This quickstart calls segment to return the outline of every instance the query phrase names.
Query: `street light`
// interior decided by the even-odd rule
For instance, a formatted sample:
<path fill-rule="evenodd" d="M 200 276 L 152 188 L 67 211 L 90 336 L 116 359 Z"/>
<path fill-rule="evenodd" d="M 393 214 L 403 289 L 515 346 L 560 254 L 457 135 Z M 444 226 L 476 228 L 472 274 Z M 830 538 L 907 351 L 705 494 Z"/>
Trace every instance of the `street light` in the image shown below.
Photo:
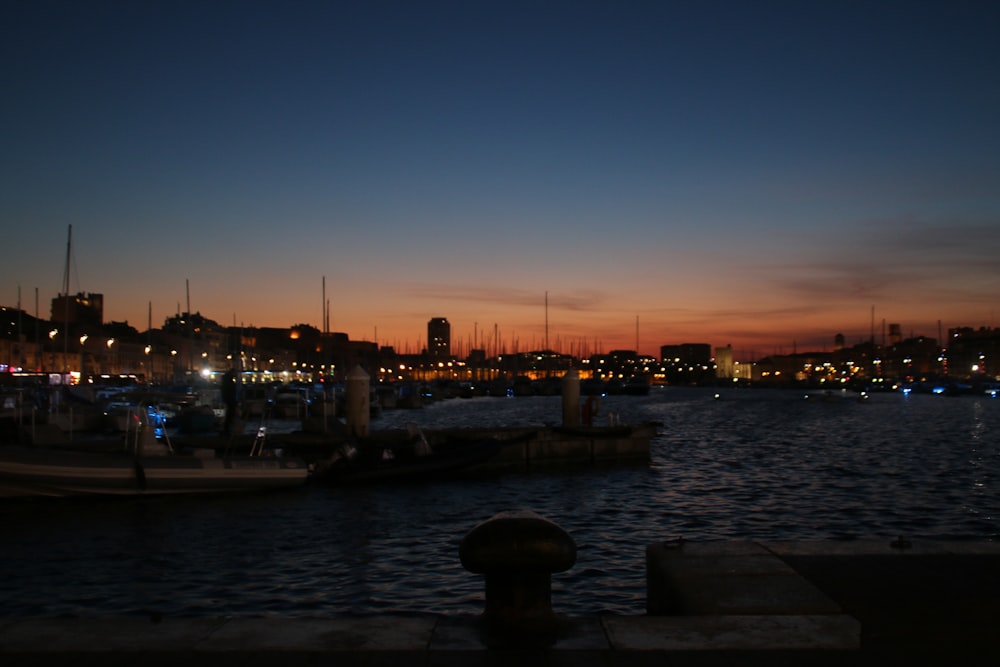
<path fill-rule="evenodd" d="M 79 381 L 82 383 L 84 378 L 85 362 L 85 351 L 84 344 L 89 338 L 88 334 L 84 334 L 79 337 L 80 347 L 80 377 Z"/>

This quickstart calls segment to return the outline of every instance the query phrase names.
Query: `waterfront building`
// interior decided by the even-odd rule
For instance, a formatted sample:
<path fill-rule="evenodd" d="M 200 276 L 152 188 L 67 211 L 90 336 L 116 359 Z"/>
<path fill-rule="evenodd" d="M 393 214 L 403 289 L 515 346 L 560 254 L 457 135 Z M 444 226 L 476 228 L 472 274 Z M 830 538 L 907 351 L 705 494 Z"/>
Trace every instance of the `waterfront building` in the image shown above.
<path fill-rule="evenodd" d="M 948 329 L 947 354 L 945 360 L 949 374 L 977 379 L 985 378 L 996 379 L 1000 376 L 1000 365 L 997 358 L 1000 353 L 1000 328 L 988 327 L 973 328 L 969 327 Z"/>
<path fill-rule="evenodd" d="M 199 312 L 191 313 L 185 312 L 166 319 L 163 328 L 167 342 L 174 351 L 175 371 L 178 375 L 209 377 L 216 373 L 222 373 L 232 366 L 228 330 L 213 320 L 204 316 Z"/>
<path fill-rule="evenodd" d="M 707 342 L 660 346 L 660 360 L 626 349 L 579 358 L 549 350 L 489 354 L 485 348 L 470 349 L 465 359 L 453 356 L 450 322 L 442 316 L 427 321 L 427 347 L 419 354 L 400 354 L 390 346 L 379 347 L 375 342 L 350 340 L 346 333 L 323 332 L 311 325 L 299 324 L 286 328 L 225 327 L 199 313 L 180 313 L 165 320 L 163 327 L 140 332 L 126 322 L 103 322 L 103 294 L 81 293 L 71 295 L 61 294 L 52 301 L 51 322 L 30 316 L 19 308 L 3 308 L 0 317 L 0 372 L 30 371 L 54 376 L 53 382 L 86 382 L 91 375 L 126 374 L 157 382 L 211 381 L 235 365 L 244 371 L 246 382 L 274 382 L 342 380 L 357 364 L 382 382 L 446 380 L 468 382 L 521 377 L 536 380 L 560 376 L 573 367 L 582 378 L 621 383 L 640 376 L 655 384 L 697 384 L 719 380 L 789 385 L 834 383 L 859 388 L 894 388 L 900 383 L 917 383 L 947 377 L 952 381 L 993 382 L 999 378 L 1000 328 L 951 328 L 945 341 L 921 336 L 902 339 L 903 325 L 890 324 L 879 345 L 874 337 L 847 347 L 843 333 L 833 337 L 833 350 L 770 356 L 754 362 L 737 361 L 732 345 L 713 349 Z"/>
<path fill-rule="evenodd" d="M 603 381 L 616 380 L 625 380 L 641 373 L 639 361 L 639 357 L 634 350 L 613 350 L 607 354 L 601 354 L 591 355 L 589 362 L 593 377 Z"/>
<path fill-rule="evenodd" d="M 496 359 L 496 366 L 499 371 L 510 378 L 521 376 L 534 380 L 563 374 L 574 365 L 572 356 L 557 353 L 551 350 L 540 350 L 507 354 L 502 355 Z"/>
<path fill-rule="evenodd" d="M 85 293 L 81 292 L 73 295 L 67 294 L 61 294 L 51 300 L 51 322 L 56 323 L 62 323 L 70 325 L 79 325 L 100 326 L 103 322 L 103 295 L 95 293 Z"/>
<path fill-rule="evenodd" d="M 894 341 L 884 351 L 883 372 L 888 377 L 911 381 L 925 377 L 941 375 L 945 374 L 944 360 L 937 340 L 921 336 L 912 338 L 896 340 L 894 336 L 890 335 L 890 341 Z"/>
<path fill-rule="evenodd" d="M 712 361 L 711 352 L 711 346 L 707 343 L 685 343 L 678 345 L 665 345 L 660 347 L 660 356 L 662 361 L 680 365 L 695 366 L 705 366 L 710 365 Z"/>
<path fill-rule="evenodd" d="M 715 349 L 716 378 L 720 379 L 733 379 L 735 377 L 735 364 L 732 345 L 728 345 L 725 347 L 719 347 Z"/>
<path fill-rule="evenodd" d="M 434 358 L 451 358 L 451 329 L 450 324 L 446 318 L 440 317 L 430 319 L 427 325 L 427 349 L 428 355 Z"/>
<path fill-rule="evenodd" d="M 841 380 L 837 370 L 830 361 L 830 355 L 825 353 L 805 352 L 785 355 L 772 355 L 761 359 L 756 362 L 756 380 L 769 385 L 783 386 L 798 385 L 820 385 Z M 746 366 L 746 364 L 741 364 L 737 366 Z"/>
<path fill-rule="evenodd" d="M 700 384 L 714 377 L 714 366 L 711 354 L 711 346 L 707 343 L 686 343 L 677 345 L 665 345 L 660 347 L 660 359 L 659 370 L 655 379 L 659 382 L 685 385 Z"/>
<path fill-rule="evenodd" d="M 320 333 L 317 329 L 303 325 L 296 325 L 290 328 L 252 327 L 231 327 L 229 331 L 230 344 L 234 348 L 232 353 L 239 358 L 238 368 L 244 373 L 244 381 L 262 381 L 269 380 L 272 373 L 299 369 L 299 363 L 305 363 L 304 357 L 311 356 L 300 354 L 300 347 L 314 349 L 319 346 Z M 310 361 L 318 361 L 314 356 Z"/>
<path fill-rule="evenodd" d="M 0 307 L 0 372 L 23 370 L 41 370 L 41 336 L 51 328 L 46 323 L 17 308 Z"/>

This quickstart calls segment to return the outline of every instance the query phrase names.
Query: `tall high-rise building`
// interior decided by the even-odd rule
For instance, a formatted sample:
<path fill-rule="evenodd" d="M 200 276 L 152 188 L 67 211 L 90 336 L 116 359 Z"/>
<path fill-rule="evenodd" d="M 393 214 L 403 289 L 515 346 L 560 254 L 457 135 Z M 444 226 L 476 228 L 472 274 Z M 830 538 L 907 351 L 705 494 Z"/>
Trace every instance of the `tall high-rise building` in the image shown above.
<path fill-rule="evenodd" d="M 430 319 L 427 326 L 427 350 L 429 355 L 433 357 L 451 357 L 450 340 L 450 324 L 446 318 L 439 317 Z"/>

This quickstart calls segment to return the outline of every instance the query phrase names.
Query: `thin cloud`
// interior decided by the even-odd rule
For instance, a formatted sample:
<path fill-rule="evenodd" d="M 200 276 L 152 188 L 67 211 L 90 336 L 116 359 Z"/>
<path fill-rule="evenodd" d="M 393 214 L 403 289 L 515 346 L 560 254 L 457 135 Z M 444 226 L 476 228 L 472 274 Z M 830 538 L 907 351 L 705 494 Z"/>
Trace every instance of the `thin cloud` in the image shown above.
<path fill-rule="evenodd" d="M 864 223 L 864 228 L 869 230 L 869 236 L 881 247 L 893 252 L 918 252 L 922 257 L 927 250 L 938 252 L 948 250 L 956 250 L 975 255 L 997 252 L 1000 248 L 1000 218 L 994 218 L 978 220 L 961 218 L 955 219 L 945 219 L 941 218 L 925 220 L 906 218 L 892 220 L 870 221 Z"/>
<path fill-rule="evenodd" d="M 911 215 L 858 221 L 812 239 L 812 257 L 799 255 L 794 261 L 751 265 L 746 268 L 767 278 L 771 286 L 787 294 L 826 298 L 850 297 L 883 298 L 897 290 L 905 290 L 934 283 L 983 276 L 1000 276 L 1000 218 L 946 217 L 922 219 Z"/>
<path fill-rule="evenodd" d="M 860 298 L 877 299 L 897 285 L 904 284 L 912 277 L 877 264 L 852 262 L 819 262 L 760 267 L 763 271 L 774 274 L 769 281 L 773 289 L 811 302 L 853 300 Z"/>
<path fill-rule="evenodd" d="M 411 284 L 406 291 L 407 296 L 415 298 L 517 307 L 533 306 L 542 307 L 546 299 L 545 290 L 538 291 L 512 288 L 440 284 Z M 600 310 L 602 305 L 607 302 L 607 296 L 598 290 L 578 290 L 572 292 L 548 291 L 548 303 L 550 308 L 584 312 Z"/>

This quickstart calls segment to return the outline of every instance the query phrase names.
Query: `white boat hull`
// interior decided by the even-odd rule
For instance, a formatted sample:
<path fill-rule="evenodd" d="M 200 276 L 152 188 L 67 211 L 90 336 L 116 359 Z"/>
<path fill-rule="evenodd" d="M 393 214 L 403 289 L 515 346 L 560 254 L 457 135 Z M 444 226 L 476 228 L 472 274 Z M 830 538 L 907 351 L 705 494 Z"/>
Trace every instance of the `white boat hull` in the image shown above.
<path fill-rule="evenodd" d="M 302 460 L 254 457 L 205 458 L 183 455 L 134 457 L 122 454 L 93 453 L 43 448 L 11 446 L 0 448 L 0 497 L 104 495 L 146 495 L 232 492 L 285 487 L 305 484 L 309 469 Z"/>

